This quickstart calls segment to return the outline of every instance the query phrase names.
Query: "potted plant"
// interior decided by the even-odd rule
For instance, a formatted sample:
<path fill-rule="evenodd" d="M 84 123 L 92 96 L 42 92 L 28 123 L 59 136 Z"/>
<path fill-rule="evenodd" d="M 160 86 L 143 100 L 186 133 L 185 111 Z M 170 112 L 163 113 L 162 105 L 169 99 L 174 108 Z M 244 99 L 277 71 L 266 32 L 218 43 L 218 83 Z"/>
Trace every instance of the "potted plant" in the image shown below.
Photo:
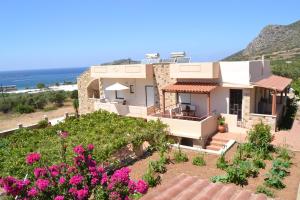
<path fill-rule="evenodd" d="M 222 133 L 226 132 L 226 129 L 225 118 L 221 116 L 218 118 L 218 130 L 221 134 Z"/>

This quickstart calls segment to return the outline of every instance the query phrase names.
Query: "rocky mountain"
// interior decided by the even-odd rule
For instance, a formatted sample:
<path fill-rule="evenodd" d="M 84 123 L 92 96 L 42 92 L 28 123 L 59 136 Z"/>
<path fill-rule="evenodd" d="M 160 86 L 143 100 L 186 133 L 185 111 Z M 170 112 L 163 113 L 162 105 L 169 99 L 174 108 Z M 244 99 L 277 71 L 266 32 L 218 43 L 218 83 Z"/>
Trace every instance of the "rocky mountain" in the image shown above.
<path fill-rule="evenodd" d="M 300 58 L 300 20 L 296 22 L 288 25 L 269 25 L 262 29 L 258 36 L 251 42 L 250 42 L 246 48 L 224 59 L 225 60 L 240 60 L 259 59 L 263 54 L 267 58 L 273 60 L 284 60 L 296 58 Z"/>

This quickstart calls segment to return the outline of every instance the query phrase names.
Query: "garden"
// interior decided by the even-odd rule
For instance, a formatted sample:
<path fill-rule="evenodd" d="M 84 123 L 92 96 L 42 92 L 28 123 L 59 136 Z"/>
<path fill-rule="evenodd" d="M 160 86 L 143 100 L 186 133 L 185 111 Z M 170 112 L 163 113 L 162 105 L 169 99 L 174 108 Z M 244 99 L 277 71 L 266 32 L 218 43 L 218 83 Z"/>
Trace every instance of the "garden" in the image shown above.
<path fill-rule="evenodd" d="M 0 138 L 0 185 L 12 198 L 27 199 L 137 199 L 147 192 L 148 188 L 152 188 L 169 181 L 177 175 L 183 173 L 205 179 L 209 179 L 213 182 L 221 182 L 227 184 L 233 184 L 256 193 L 263 193 L 270 197 L 278 197 L 282 199 L 295 199 L 300 178 L 298 167 L 300 163 L 300 156 L 298 152 L 293 153 L 286 147 L 275 147 L 271 145 L 272 137 L 269 126 L 259 123 L 248 132 L 248 141 L 243 144 L 235 144 L 225 155 L 219 156 L 190 151 L 179 148 L 170 148 L 169 144 L 170 140 L 166 137 L 166 126 L 159 121 L 153 121 L 147 122 L 143 119 L 124 117 L 104 111 L 98 111 L 79 117 L 70 117 L 64 122 L 54 126 L 49 126 L 45 124 L 44 128 L 34 129 L 21 129 L 6 137 Z M 138 155 L 146 140 L 149 144 L 146 153 L 142 156 L 136 157 L 131 155 Z"/>

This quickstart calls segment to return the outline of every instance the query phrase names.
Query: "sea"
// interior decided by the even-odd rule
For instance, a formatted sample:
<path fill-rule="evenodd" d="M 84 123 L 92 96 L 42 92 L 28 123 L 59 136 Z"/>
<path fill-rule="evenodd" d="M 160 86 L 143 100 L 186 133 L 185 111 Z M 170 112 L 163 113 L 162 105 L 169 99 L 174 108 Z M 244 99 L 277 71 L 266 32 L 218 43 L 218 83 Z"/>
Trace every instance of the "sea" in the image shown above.
<path fill-rule="evenodd" d="M 83 67 L 79 68 L 69 68 L 41 69 L 28 70 L 10 71 L 0 71 L 0 86 L 12 85 L 16 85 L 16 86 L 18 90 L 23 89 L 36 88 L 37 83 L 43 83 L 48 86 L 57 84 L 58 83 L 62 84 L 66 82 L 71 82 L 75 83 L 78 76 L 82 73 L 88 68 L 86 67 Z"/>

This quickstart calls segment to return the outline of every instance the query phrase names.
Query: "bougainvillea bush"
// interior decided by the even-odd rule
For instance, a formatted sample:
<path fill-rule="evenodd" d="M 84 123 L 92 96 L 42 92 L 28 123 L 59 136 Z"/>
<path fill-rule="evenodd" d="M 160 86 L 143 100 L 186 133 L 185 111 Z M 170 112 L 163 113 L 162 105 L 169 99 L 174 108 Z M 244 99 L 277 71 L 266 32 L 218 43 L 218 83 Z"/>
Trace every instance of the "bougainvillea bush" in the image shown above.
<path fill-rule="evenodd" d="M 57 135 L 58 130 L 64 130 L 70 133 L 66 141 L 66 145 L 71 147 L 77 144 L 87 145 L 91 143 L 95 144 L 94 155 L 94 159 L 98 162 L 110 161 L 113 154 L 129 144 L 140 145 L 142 142 L 147 141 L 154 146 L 166 136 L 166 126 L 158 121 L 153 121 L 147 122 L 141 119 L 119 116 L 115 114 L 104 111 L 98 111 L 93 113 L 81 116 L 80 118 L 71 117 L 64 122 L 57 125 L 48 127 L 41 129 L 21 129 L 10 135 L 0 139 L 0 176 L 5 176 L 12 175 L 22 179 L 26 175 L 29 170 L 33 170 L 33 168 L 25 163 L 24 158 L 30 152 L 40 152 L 49 165 L 55 165 L 61 156 L 59 147 L 61 142 Z M 71 164 L 73 153 L 70 147 L 66 151 L 66 163 Z"/>
<path fill-rule="evenodd" d="M 102 193 L 102 199 L 121 200 L 131 199 L 135 195 L 141 195 L 146 193 L 148 189 L 147 183 L 142 180 L 136 182 L 130 179 L 130 170 L 125 167 L 108 174 L 103 167 L 96 162 L 93 155 L 94 145 L 90 144 L 85 148 L 81 145 L 79 145 L 73 148 L 74 155 L 72 164 L 70 165 L 63 162 L 55 165 L 46 165 L 47 162 L 41 154 L 35 152 L 29 153 L 26 157 L 25 162 L 30 166 L 34 167 L 34 169 L 31 173 L 33 178 L 18 179 L 11 176 L 0 178 L 0 185 L 5 191 L 8 197 L 16 198 L 21 200 L 38 199 L 45 199 L 64 200 L 68 199 L 83 200 L 94 198 L 95 191 L 101 189 Z M 65 138 L 62 138 L 62 156 L 61 160 L 64 160 L 65 147 L 64 144 Z"/>

